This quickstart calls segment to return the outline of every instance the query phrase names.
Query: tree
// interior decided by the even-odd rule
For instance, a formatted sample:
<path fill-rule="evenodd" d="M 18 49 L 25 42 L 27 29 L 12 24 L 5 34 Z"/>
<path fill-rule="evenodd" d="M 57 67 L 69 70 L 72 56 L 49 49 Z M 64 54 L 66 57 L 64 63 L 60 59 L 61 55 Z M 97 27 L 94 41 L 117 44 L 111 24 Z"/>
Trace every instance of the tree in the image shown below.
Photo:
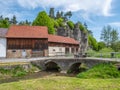
<path fill-rule="evenodd" d="M 118 33 L 116 29 L 115 31 L 115 29 L 108 25 L 109 26 L 104 27 L 101 34 L 101 41 L 102 39 L 105 43 L 107 47 L 111 46 L 112 44 L 118 40 Z"/>
<path fill-rule="evenodd" d="M 17 24 L 16 16 L 14 15 L 10 22 L 10 24 Z"/>
<path fill-rule="evenodd" d="M 73 12 L 69 11 L 65 13 L 63 19 L 64 17 L 64 21 L 67 21 L 69 17 L 69 19 L 70 19 L 72 15 L 72 13 Z"/>
<path fill-rule="evenodd" d="M 1 14 L 0 19 L 1 20 L 3 20 L 3 16 Z"/>
<path fill-rule="evenodd" d="M 68 21 L 67 23 L 70 28 L 70 29 L 74 29 L 74 23 L 72 21 Z"/>
<path fill-rule="evenodd" d="M 56 14 L 56 19 L 57 19 L 61 18 L 61 14 L 58 10 Z"/>
<path fill-rule="evenodd" d="M 64 20 L 61 18 L 57 19 L 56 20 L 60 27 L 63 27 L 64 25 Z"/>
<path fill-rule="evenodd" d="M 98 49 L 98 45 L 97 41 L 93 36 L 89 35 L 88 36 L 88 43 L 89 45 L 92 49 L 97 51 Z"/>
<path fill-rule="evenodd" d="M 98 42 L 98 50 L 100 50 L 106 47 L 105 43 L 103 42 Z"/>
<path fill-rule="evenodd" d="M 48 28 L 48 33 L 50 34 L 54 34 L 55 33 L 54 24 L 53 20 L 49 17 L 45 11 L 43 11 L 39 13 L 36 18 L 33 22 L 32 25 L 35 26 L 35 25 L 38 26 L 47 26 Z"/>
<path fill-rule="evenodd" d="M 0 28 L 8 28 L 10 24 L 9 23 L 9 18 L 5 17 L 7 18 L 3 18 L 1 15 L 0 24 Z"/>
<path fill-rule="evenodd" d="M 113 29 L 111 32 L 111 43 L 115 43 L 118 39 L 118 34 L 117 30 Z"/>
<path fill-rule="evenodd" d="M 30 24 L 32 23 L 27 20 L 23 21 L 20 21 L 18 25 L 32 25 Z"/>
<path fill-rule="evenodd" d="M 81 24 L 79 24 L 79 29 L 82 31 L 84 31 L 84 26 Z"/>
<path fill-rule="evenodd" d="M 91 30 L 86 30 L 89 32 L 87 33 L 93 36 L 93 32 Z"/>
<path fill-rule="evenodd" d="M 84 25 L 87 30 L 88 27 L 86 23 L 85 21 L 84 24 Z"/>
<path fill-rule="evenodd" d="M 113 43 L 112 47 L 116 52 L 120 52 L 120 41 L 116 41 L 118 42 Z"/>

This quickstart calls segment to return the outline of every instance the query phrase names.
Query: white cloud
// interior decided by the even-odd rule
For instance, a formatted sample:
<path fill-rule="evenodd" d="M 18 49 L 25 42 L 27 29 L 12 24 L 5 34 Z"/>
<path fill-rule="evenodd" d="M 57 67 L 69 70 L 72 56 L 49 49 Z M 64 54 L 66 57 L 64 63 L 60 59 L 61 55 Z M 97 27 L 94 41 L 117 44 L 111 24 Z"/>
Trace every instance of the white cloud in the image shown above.
<path fill-rule="evenodd" d="M 112 15 L 111 14 L 110 12 L 111 8 L 112 0 L 59 0 L 61 1 L 55 0 L 18 0 L 18 2 L 22 7 L 31 9 L 31 8 L 33 9 L 39 7 L 47 8 L 50 7 L 60 8 L 62 10 L 67 11 L 71 10 L 72 12 L 76 12 L 82 10 L 88 13 L 99 15 L 108 16 Z"/>
<path fill-rule="evenodd" d="M 74 17 L 77 18 L 77 17 L 78 16 L 78 18 L 81 17 L 87 21 L 89 22 L 93 22 L 92 21 L 90 18 L 91 15 L 103 16 L 107 16 L 114 15 L 111 12 L 112 5 L 111 5 L 113 0 L 0 0 L 0 9 L 1 15 L 3 15 L 7 17 L 7 16 L 9 17 L 13 17 L 11 16 L 15 15 L 21 18 L 25 16 L 22 15 L 24 14 L 16 10 L 17 6 L 15 5 L 17 5 L 23 9 L 23 7 L 27 14 L 27 10 L 35 10 L 33 9 L 41 7 L 45 10 L 51 7 L 53 7 L 57 9 L 61 10 L 65 12 L 66 11 L 70 11 L 78 13 L 78 15 Z"/>
<path fill-rule="evenodd" d="M 110 25 L 114 27 L 119 27 L 120 29 L 120 22 L 113 22 L 111 23 L 107 23 Z"/>

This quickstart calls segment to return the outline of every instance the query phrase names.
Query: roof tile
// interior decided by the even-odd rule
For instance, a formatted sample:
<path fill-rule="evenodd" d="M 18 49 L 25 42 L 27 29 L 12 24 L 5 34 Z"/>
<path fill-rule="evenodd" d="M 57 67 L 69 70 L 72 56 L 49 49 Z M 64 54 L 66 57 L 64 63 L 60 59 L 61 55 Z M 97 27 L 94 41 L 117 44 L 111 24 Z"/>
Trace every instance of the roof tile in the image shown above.
<path fill-rule="evenodd" d="M 60 36 L 52 35 L 48 35 L 48 42 L 52 42 L 61 43 L 74 44 L 78 44 L 80 43 L 72 38 Z"/>
<path fill-rule="evenodd" d="M 14 25 L 10 27 L 6 36 L 8 38 L 48 38 L 48 34 L 47 27 L 45 26 L 20 26 Z"/>
<path fill-rule="evenodd" d="M 8 30 L 7 28 L 0 28 L 0 37 L 5 37 Z"/>

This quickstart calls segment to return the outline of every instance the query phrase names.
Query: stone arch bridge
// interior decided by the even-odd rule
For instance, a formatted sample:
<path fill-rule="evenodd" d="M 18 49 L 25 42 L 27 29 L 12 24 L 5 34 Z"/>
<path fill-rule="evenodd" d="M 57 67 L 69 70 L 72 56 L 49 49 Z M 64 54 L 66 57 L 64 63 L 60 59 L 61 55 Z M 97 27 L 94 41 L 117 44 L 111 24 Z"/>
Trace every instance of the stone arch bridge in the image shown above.
<path fill-rule="evenodd" d="M 60 68 L 60 72 L 63 73 L 67 73 L 68 70 L 74 68 L 80 68 L 78 67 L 82 64 L 86 64 L 84 65 L 87 66 L 89 68 L 90 68 L 97 64 L 102 63 L 107 63 L 111 62 L 116 63 L 120 63 L 120 60 L 110 59 L 95 58 L 49 58 L 40 60 L 31 61 L 31 63 L 39 67 L 43 70 L 47 70 L 45 69 L 50 67 L 47 67 L 48 64 L 52 64 L 50 65 L 54 67 L 54 65 L 56 65 Z M 120 65 L 117 67 L 120 68 Z"/>

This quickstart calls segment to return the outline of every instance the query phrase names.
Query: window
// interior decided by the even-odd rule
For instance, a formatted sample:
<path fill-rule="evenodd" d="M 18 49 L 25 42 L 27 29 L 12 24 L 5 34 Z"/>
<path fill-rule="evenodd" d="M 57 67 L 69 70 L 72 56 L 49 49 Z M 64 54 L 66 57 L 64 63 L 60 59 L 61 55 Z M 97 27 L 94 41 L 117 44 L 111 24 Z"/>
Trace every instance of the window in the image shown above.
<path fill-rule="evenodd" d="M 62 48 L 59 48 L 59 51 L 62 51 Z"/>
<path fill-rule="evenodd" d="M 55 49 L 52 50 L 55 51 Z"/>

